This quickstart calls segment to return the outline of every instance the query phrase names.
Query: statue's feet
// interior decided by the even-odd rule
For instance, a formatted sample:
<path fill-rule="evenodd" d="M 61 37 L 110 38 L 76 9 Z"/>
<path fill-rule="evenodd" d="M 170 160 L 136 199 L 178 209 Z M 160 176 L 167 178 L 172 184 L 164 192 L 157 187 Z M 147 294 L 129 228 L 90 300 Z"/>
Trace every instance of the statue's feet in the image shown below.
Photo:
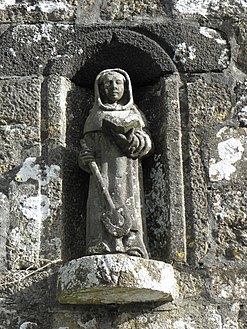
<path fill-rule="evenodd" d="M 108 245 L 104 242 L 100 242 L 100 243 L 90 246 L 87 248 L 87 255 L 106 254 L 111 253 L 111 251 Z"/>
<path fill-rule="evenodd" d="M 131 256 L 139 257 L 143 257 L 142 253 L 138 250 L 136 249 L 131 249 L 127 251 L 127 254 Z"/>

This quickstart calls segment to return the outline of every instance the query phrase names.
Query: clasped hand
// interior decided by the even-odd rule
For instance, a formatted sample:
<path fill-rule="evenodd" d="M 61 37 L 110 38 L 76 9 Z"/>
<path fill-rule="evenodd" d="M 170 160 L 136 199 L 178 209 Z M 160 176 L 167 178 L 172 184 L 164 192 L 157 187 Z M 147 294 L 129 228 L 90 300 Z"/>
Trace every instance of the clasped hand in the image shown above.
<path fill-rule="evenodd" d="M 116 142 L 123 151 L 125 154 L 134 159 L 142 157 L 148 153 L 150 151 L 151 147 L 151 142 L 149 137 L 148 134 L 141 130 L 136 129 L 132 128 L 125 134 L 121 134 L 119 133 L 114 136 L 116 140 Z"/>

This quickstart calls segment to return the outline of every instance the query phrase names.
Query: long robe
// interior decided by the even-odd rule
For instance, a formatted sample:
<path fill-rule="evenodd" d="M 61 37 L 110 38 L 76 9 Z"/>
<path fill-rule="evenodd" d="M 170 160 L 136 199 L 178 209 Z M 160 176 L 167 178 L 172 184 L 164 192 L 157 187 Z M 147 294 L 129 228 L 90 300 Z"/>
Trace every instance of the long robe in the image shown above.
<path fill-rule="evenodd" d="M 124 105 L 119 105 L 117 109 L 102 103 L 98 85 L 99 75 L 96 80 L 95 85 L 95 103 L 84 126 L 84 137 L 82 143 L 84 146 L 79 157 L 79 163 L 82 169 L 89 171 L 89 168 L 80 161 L 89 151 L 93 154 L 105 185 L 109 192 L 113 202 L 117 209 L 125 209 L 122 214 L 123 218 L 128 217 L 131 223 L 129 230 L 123 236 L 117 237 L 111 234 L 105 225 L 103 217 L 107 210 L 106 202 L 100 189 L 96 181 L 96 177 L 91 174 L 88 194 L 87 209 L 87 232 L 86 236 L 87 254 L 123 253 L 148 258 L 146 228 L 144 208 L 144 199 L 141 163 L 140 159 L 143 155 L 139 154 L 137 158 L 125 153 L 119 144 L 109 132 L 103 129 L 103 122 L 106 118 L 115 122 L 119 122 L 124 126 L 129 124 L 137 128 L 132 128 L 133 132 L 137 129 L 139 134 L 145 139 L 145 154 L 149 152 L 151 148 L 151 142 L 147 128 L 145 118 L 133 102 L 130 82 L 129 78 L 126 74 L 127 84 L 125 99 L 127 99 Z M 124 71 L 118 70 L 123 74 Z"/>

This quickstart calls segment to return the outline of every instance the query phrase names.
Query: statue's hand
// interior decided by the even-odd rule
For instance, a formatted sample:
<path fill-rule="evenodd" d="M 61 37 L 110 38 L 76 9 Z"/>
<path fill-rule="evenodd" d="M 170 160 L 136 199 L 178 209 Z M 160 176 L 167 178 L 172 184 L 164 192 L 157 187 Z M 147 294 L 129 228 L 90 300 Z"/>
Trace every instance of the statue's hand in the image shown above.
<path fill-rule="evenodd" d="M 125 134 L 121 134 L 119 133 L 115 135 L 116 141 L 116 142 L 118 145 L 123 151 L 125 153 L 128 155 L 133 152 L 135 151 L 135 150 L 139 145 L 139 141 L 138 137 L 135 136 L 135 131 L 136 130 L 132 129 Z"/>
<path fill-rule="evenodd" d="M 78 159 L 78 163 L 81 169 L 85 171 L 90 174 L 91 174 L 91 171 L 89 165 L 90 162 L 95 161 L 95 159 L 93 155 L 91 154 L 83 154 L 82 151 L 79 155 Z"/>
<path fill-rule="evenodd" d="M 80 163 L 84 166 L 88 165 L 90 162 L 95 161 L 95 159 L 93 155 L 89 154 L 84 154 L 86 155 L 79 155 L 79 159 Z"/>
<path fill-rule="evenodd" d="M 81 150 L 79 154 L 78 161 L 79 166 L 85 171 L 89 172 L 90 174 L 90 169 L 88 165 L 89 165 L 90 162 L 95 161 L 95 159 L 94 155 L 92 151 L 87 145 L 84 140 L 81 140 L 80 145 L 81 143 Z"/>
<path fill-rule="evenodd" d="M 132 159 L 141 158 L 148 154 L 152 148 L 152 145 L 151 140 L 149 136 L 145 131 L 141 130 L 137 130 L 134 128 L 129 130 L 126 134 L 115 134 L 115 140 L 117 144 L 126 155 Z"/>
<path fill-rule="evenodd" d="M 141 158 L 148 154 L 151 150 L 152 149 L 152 145 L 151 140 L 149 136 L 145 131 L 141 130 L 136 130 L 132 132 L 132 133 L 130 145 L 129 147 L 130 157 L 134 159 L 139 158 Z"/>
<path fill-rule="evenodd" d="M 131 153 L 136 152 L 134 151 L 140 147 L 140 142 L 141 142 L 139 138 L 136 136 L 135 131 L 134 129 L 130 129 L 132 130 L 128 131 L 127 136 L 128 143 L 128 147 L 127 149 L 129 153 Z"/>

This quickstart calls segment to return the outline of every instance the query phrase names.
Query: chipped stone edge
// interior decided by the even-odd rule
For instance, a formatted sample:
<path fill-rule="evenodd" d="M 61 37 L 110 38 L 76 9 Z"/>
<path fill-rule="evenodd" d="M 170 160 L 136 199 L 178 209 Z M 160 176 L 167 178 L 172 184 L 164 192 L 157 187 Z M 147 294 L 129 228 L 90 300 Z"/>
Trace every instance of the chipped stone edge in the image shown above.
<path fill-rule="evenodd" d="M 87 256 L 73 260 L 64 265 L 59 271 L 57 285 L 57 299 L 62 304 L 124 304 L 136 302 L 161 302 L 159 301 L 169 302 L 178 298 L 178 289 L 172 265 L 160 261 L 152 260 L 148 260 L 123 254 L 110 254 L 108 255 L 99 255 Z"/>

